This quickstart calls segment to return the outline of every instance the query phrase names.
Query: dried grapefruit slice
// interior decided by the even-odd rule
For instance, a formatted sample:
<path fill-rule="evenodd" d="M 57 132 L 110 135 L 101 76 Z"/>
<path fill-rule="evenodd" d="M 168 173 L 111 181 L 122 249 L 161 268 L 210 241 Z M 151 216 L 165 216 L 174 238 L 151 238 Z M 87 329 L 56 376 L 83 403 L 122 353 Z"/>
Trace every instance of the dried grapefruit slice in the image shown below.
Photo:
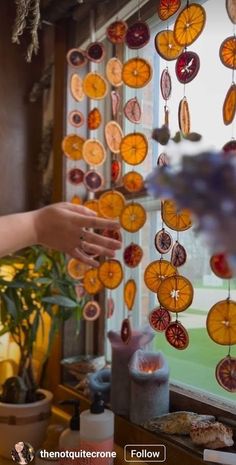
<path fill-rule="evenodd" d="M 83 82 L 82 78 L 77 74 L 75 73 L 73 73 L 71 77 L 70 86 L 70 91 L 72 96 L 76 101 L 80 102 L 84 99 Z"/>
<path fill-rule="evenodd" d="M 172 86 L 171 77 L 169 73 L 168 68 L 165 68 L 161 74 L 160 85 L 162 96 L 164 100 L 168 100 L 170 98 L 171 94 Z"/>
<path fill-rule="evenodd" d="M 190 4 L 192 5 L 187 5 L 179 14 L 175 22 L 174 27 L 174 32 L 173 30 L 175 41 L 181 46 L 188 46 L 192 44 L 199 36 L 203 30 L 205 25 L 206 20 L 206 16 L 205 9 L 201 5 L 194 3 Z"/>
<path fill-rule="evenodd" d="M 98 319 L 101 313 L 101 308 L 97 301 L 90 301 L 86 303 L 83 308 L 83 316 L 86 321 L 94 321 Z"/>
<path fill-rule="evenodd" d="M 136 283 L 135 283 L 134 279 L 130 279 L 125 283 L 124 290 L 124 301 L 129 311 L 131 311 L 133 308 L 134 303 L 136 295 L 137 289 Z"/>
<path fill-rule="evenodd" d="M 123 320 L 121 327 L 121 340 L 126 344 L 128 344 L 131 339 L 132 335 L 132 332 L 129 318 L 127 318 Z"/>
<path fill-rule="evenodd" d="M 132 243 L 124 249 L 123 257 L 125 265 L 131 268 L 133 268 L 137 267 L 140 263 L 142 259 L 143 255 L 143 251 L 141 247 L 137 244 Z"/>
<path fill-rule="evenodd" d="M 99 128 L 101 124 L 102 120 L 102 117 L 101 113 L 98 108 L 95 108 L 91 110 L 88 115 L 88 129 L 91 130 L 95 130 Z"/>
<path fill-rule="evenodd" d="M 73 48 L 69 50 L 67 54 L 67 61 L 69 65 L 75 68 L 80 68 L 86 65 L 87 63 L 87 58 L 85 54 L 85 52 L 80 49 L 76 48 Z"/>
<path fill-rule="evenodd" d="M 122 236 L 120 231 L 118 230 L 104 229 L 106 230 L 103 230 L 102 234 L 104 237 L 108 237 L 108 238 L 116 240 L 122 242 Z"/>
<path fill-rule="evenodd" d="M 106 124 L 105 129 L 105 136 L 106 142 L 111 152 L 112 152 L 116 154 L 120 152 L 120 147 L 123 136 L 123 132 L 120 126 L 117 122 L 113 121 L 111 121 Z"/>
<path fill-rule="evenodd" d="M 184 136 L 185 135 L 189 134 L 190 130 L 190 115 L 188 102 L 185 96 L 180 102 L 179 104 L 178 115 L 179 127 Z"/>
<path fill-rule="evenodd" d="M 108 191 L 101 195 L 98 202 L 99 211 L 101 215 L 107 218 L 115 218 L 119 217 L 124 208 L 125 204 L 125 199 L 123 195 L 119 192 L 117 191 Z"/>
<path fill-rule="evenodd" d="M 68 180 L 73 184 L 77 185 L 83 182 L 84 175 L 84 171 L 80 170 L 82 169 L 74 168 L 68 172 Z"/>
<path fill-rule="evenodd" d="M 161 30 L 155 37 L 155 47 L 158 54 L 164 59 L 168 61 L 175 60 L 182 53 L 183 49 L 183 47 L 176 43 L 175 39 L 174 38 L 173 31 L 169 30 Z"/>
<path fill-rule="evenodd" d="M 177 272 L 176 268 L 172 265 L 169 261 L 161 259 L 162 260 L 157 260 L 150 263 L 145 270 L 144 275 L 144 281 L 149 290 L 153 292 L 157 293 L 162 281 L 171 276 L 175 275 Z"/>
<path fill-rule="evenodd" d="M 236 38 L 235 36 L 231 36 L 227 38 L 226 38 L 221 45 L 219 53 L 220 54 L 220 58 L 223 64 L 227 67 L 231 69 L 236 69 Z"/>
<path fill-rule="evenodd" d="M 123 279 L 123 272 L 121 264 L 118 260 L 110 259 L 111 260 L 104 261 L 100 266 L 98 270 L 98 275 L 100 280 L 104 286 L 105 287 L 109 289 L 114 289 L 118 287 Z"/>
<path fill-rule="evenodd" d="M 236 302 L 229 299 L 226 299 L 215 304 L 210 310 L 207 316 L 206 326 L 208 333 L 211 339 L 215 342 L 221 345 L 229 345 L 236 344 Z"/>
<path fill-rule="evenodd" d="M 155 237 L 154 242 L 156 248 L 159 253 L 164 254 L 168 253 L 171 249 L 173 242 L 171 235 L 163 228 L 163 229 L 156 233 Z"/>
<path fill-rule="evenodd" d="M 87 58 L 91 61 L 96 63 L 100 63 L 104 58 L 105 54 L 105 48 L 102 42 L 93 42 L 89 44 L 86 51 Z"/>
<path fill-rule="evenodd" d="M 151 311 L 149 315 L 149 321 L 150 325 L 155 331 L 160 332 L 164 332 L 167 328 L 169 325 L 171 321 L 171 314 L 165 309 L 161 307 L 158 307 Z"/>
<path fill-rule="evenodd" d="M 162 215 L 162 219 L 163 221 L 170 229 L 178 231 L 184 231 L 188 229 L 192 226 L 192 223 L 189 211 L 185 209 L 179 211 L 174 201 L 170 200 L 167 200 L 162 203 L 161 211 Z"/>
<path fill-rule="evenodd" d="M 77 128 L 81 127 L 84 123 L 84 118 L 83 114 L 80 111 L 74 110 L 70 112 L 68 116 L 69 123 L 73 126 Z"/>
<path fill-rule="evenodd" d="M 119 180 L 121 176 L 122 168 L 121 162 L 117 160 L 112 160 L 111 165 L 111 179 L 112 183 L 117 183 Z"/>
<path fill-rule="evenodd" d="M 106 153 L 105 149 L 103 145 L 99 140 L 95 139 L 89 139 L 84 142 L 83 147 L 82 153 L 84 161 L 88 164 L 94 166 L 100 166 L 105 162 L 106 158 Z"/>
<path fill-rule="evenodd" d="M 136 232 L 143 227 L 146 221 L 146 212 L 142 205 L 141 204 L 132 202 L 123 208 L 123 209 L 120 216 L 120 223 L 123 228 L 127 231 L 132 233 Z"/>
<path fill-rule="evenodd" d="M 175 70 L 177 78 L 181 83 L 186 84 L 192 81 L 196 76 L 197 75 L 200 68 L 200 60 L 198 55 L 194 52 L 188 51 L 184 51 L 178 58 L 176 62 L 176 65 Z"/>
<path fill-rule="evenodd" d="M 62 142 L 62 149 L 65 155 L 72 160 L 77 161 L 75 160 L 80 160 L 82 157 L 82 153 L 83 147 L 85 140 L 84 138 L 75 134 L 70 134 L 66 136 L 65 136 Z"/>
<path fill-rule="evenodd" d="M 150 31 L 149 27 L 146 22 L 141 21 L 137 21 L 129 27 L 126 33 L 126 37 L 125 39 L 127 46 L 131 49 L 139 49 L 143 47 L 149 42 L 150 38 Z"/>
<path fill-rule="evenodd" d="M 107 62 L 106 69 L 106 76 L 108 80 L 112 86 L 117 87 L 121 86 L 123 84 L 122 75 L 122 70 L 123 66 L 121 62 L 117 57 L 113 57 Z"/>
<path fill-rule="evenodd" d="M 89 268 L 89 266 L 78 260 L 74 258 L 73 258 L 69 260 L 67 264 L 67 271 L 70 277 L 76 280 L 78 280 L 83 279 L 84 275 Z"/>
<path fill-rule="evenodd" d="M 94 170 L 90 170 L 85 173 L 83 181 L 85 186 L 89 191 L 93 192 L 97 192 L 102 189 L 104 183 L 104 179 L 102 175 L 96 171 Z"/>
<path fill-rule="evenodd" d="M 132 58 L 125 62 L 123 66 L 122 77 L 124 84 L 132 88 L 141 88 L 147 85 L 150 81 L 152 77 L 152 68 L 148 61 L 142 58 L 136 57 Z"/>
<path fill-rule="evenodd" d="M 91 269 L 87 270 L 84 275 L 83 282 L 84 288 L 87 293 L 93 295 L 99 293 L 103 288 L 103 286 L 98 276 L 98 271 L 99 270 L 96 268 Z"/>
<path fill-rule="evenodd" d="M 186 278 L 182 276 L 177 275 L 171 276 L 163 280 L 159 287 L 158 292 L 158 298 L 161 306 L 162 306 L 168 310 L 176 313 L 181 312 L 187 309 L 191 305 L 193 298 L 194 291 L 191 282 Z"/>
<path fill-rule="evenodd" d="M 223 120 L 225 125 L 227 125 L 231 124 L 234 119 L 236 111 L 236 85 L 234 82 L 230 87 L 226 95 L 223 106 Z"/>
<path fill-rule="evenodd" d="M 123 176 L 123 185 L 125 189 L 129 192 L 134 193 L 140 192 L 144 187 L 144 181 L 143 177 L 140 173 L 133 171 L 131 171 Z"/>
<path fill-rule="evenodd" d="M 216 368 L 215 374 L 217 380 L 221 387 L 225 389 L 230 392 L 236 392 L 236 359 L 235 357 L 227 356 L 219 362 Z"/>
<path fill-rule="evenodd" d="M 113 118 L 115 118 L 117 117 L 120 104 L 121 99 L 120 94 L 116 91 L 112 90 L 111 93 L 112 110 L 112 114 Z"/>
<path fill-rule="evenodd" d="M 171 17 L 173 15 L 177 12 L 181 5 L 181 0 L 161 0 L 158 2 L 157 11 L 158 15 L 161 20 L 164 21 Z"/>
<path fill-rule="evenodd" d="M 219 253 L 221 254 L 216 254 L 211 257 L 210 262 L 210 266 L 215 275 L 222 279 L 230 279 L 234 276 L 230 268 L 225 255 L 224 253 Z"/>
<path fill-rule="evenodd" d="M 86 96 L 92 99 L 98 100 L 102 99 L 107 95 L 108 87 L 107 81 L 104 78 L 101 74 L 94 72 L 89 72 L 85 77 L 83 81 L 83 90 Z"/>
<path fill-rule="evenodd" d="M 170 344 L 170 345 L 179 350 L 183 350 L 187 348 L 189 344 L 189 338 L 187 330 L 184 327 L 180 322 L 173 322 L 171 323 L 170 323 L 165 332 L 165 335 L 167 340 Z"/>
<path fill-rule="evenodd" d="M 137 165 L 143 162 L 147 156 L 148 150 L 148 142 L 146 136 L 143 134 L 138 132 L 136 133 L 131 133 L 125 136 L 122 140 L 120 146 L 120 152 L 123 160 L 127 163 L 131 165 Z"/>
<path fill-rule="evenodd" d="M 131 122 L 135 124 L 136 124 L 140 123 L 141 117 L 141 108 L 139 103 L 136 97 L 129 99 L 128 101 L 125 105 L 124 109 L 124 113 L 127 119 Z"/>
<path fill-rule="evenodd" d="M 128 26 L 126 22 L 120 20 L 116 20 L 108 26 L 106 33 L 108 39 L 111 43 L 116 44 L 120 44 L 124 42 L 125 40 L 126 33 L 128 28 Z"/>
<path fill-rule="evenodd" d="M 185 248 L 177 241 L 176 241 L 173 247 L 171 255 L 171 262 L 176 268 L 181 266 L 184 265 L 187 259 L 187 254 Z"/>
<path fill-rule="evenodd" d="M 226 0 L 226 9 L 229 17 L 233 24 L 236 24 L 236 0 Z"/>

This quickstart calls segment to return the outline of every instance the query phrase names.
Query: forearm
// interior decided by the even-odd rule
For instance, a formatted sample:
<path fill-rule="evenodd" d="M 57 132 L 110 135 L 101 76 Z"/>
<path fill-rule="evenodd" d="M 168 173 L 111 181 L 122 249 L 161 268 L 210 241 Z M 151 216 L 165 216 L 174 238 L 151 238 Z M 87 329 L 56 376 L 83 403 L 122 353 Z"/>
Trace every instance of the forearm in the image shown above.
<path fill-rule="evenodd" d="M 0 255 L 1 257 L 14 252 L 23 248 L 37 243 L 37 235 L 35 225 L 35 219 L 36 211 L 29 212 L 9 215 L 0 217 Z"/>

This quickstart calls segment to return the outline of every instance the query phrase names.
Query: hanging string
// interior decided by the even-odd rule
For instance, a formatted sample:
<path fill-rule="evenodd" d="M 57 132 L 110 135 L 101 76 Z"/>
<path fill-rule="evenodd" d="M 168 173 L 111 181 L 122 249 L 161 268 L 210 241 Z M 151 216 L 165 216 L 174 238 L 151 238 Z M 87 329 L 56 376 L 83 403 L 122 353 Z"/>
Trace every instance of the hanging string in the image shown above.
<path fill-rule="evenodd" d="M 231 281 L 229 278 L 228 283 L 228 295 L 227 300 L 230 300 L 231 294 Z"/>

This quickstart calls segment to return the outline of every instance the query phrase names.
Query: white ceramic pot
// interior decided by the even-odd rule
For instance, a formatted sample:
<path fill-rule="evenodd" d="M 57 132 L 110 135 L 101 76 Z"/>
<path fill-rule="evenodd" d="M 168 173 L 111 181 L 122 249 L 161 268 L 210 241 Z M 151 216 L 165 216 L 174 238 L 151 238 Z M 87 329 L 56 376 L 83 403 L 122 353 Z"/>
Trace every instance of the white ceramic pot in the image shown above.
<path fill-rule="evenodd" d="M 33 403 L 23 404 L 9 404 L 0 402 L 0 456 L 7 458 L 11 458 L 11 451 L 15 444 L 21 441 L 30 443 L 34 448 L 36 452 L 41 447 L 45 438 L 45 435 L 51 411 L 52 393 L 48 391 L 39 389 L 39 392 L 44 395 L 43 399 Z"/>

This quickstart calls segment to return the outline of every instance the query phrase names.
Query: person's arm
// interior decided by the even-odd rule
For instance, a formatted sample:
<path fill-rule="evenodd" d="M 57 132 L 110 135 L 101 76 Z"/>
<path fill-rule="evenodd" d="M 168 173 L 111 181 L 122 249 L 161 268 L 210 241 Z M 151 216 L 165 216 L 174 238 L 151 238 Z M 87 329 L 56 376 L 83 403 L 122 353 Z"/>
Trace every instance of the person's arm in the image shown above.
<path fill-rule="evenodd" d="M 79 259 L 92 266 L 98 266 L 98 263 L 90 255 L 104 255 L 109 257 L 113 257 L 116 250 L 121 247 L 120 242 L 107 238 L 95 233 L 91 229 L 99 230 L 108 229 L 119 229 L 119 223 L 111 220 L 98 217 L 94 212 L 82 206 L 78 206 L 68 203 L 58 203 L 35 211 L 4 216 L 0 218 L 0 256 L 4 256 L 28 246 L 39 244 L 67 253 L 71 256 Z"/>

